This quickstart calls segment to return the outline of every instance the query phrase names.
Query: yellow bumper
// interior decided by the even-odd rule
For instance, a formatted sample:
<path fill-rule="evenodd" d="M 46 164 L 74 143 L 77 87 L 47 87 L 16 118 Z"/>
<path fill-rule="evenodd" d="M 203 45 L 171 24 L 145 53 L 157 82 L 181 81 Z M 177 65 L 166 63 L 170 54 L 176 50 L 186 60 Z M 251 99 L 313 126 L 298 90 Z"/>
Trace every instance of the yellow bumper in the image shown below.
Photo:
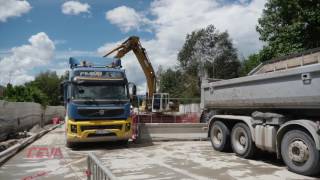
<path fill-rule="evenodd" d="M 126 119 L 128 120 L 99 120 L 77 121 L 77 122 L 69 119 L 66 124 L 66 137 L 68 142 L 89 142 L 108 141 L 127 140 L 131 138 L 132 134 L 132 122 L 131 118 Z M 102 134 L 98 132 L 101 131 L 107 132 Z"/>

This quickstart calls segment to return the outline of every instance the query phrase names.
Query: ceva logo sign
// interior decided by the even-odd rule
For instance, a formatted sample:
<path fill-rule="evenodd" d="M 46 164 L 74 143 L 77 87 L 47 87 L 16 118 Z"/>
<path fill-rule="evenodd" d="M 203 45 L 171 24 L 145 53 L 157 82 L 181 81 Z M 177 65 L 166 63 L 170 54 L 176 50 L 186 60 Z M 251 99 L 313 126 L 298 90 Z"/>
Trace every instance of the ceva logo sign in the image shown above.
<path fill-rule="evenodd" d="M 60 148 L 58 147 L 29 147 L 27 151 L 26 157 L 30 159 L 62 159 L 63 157 L 63 155 Z"/>

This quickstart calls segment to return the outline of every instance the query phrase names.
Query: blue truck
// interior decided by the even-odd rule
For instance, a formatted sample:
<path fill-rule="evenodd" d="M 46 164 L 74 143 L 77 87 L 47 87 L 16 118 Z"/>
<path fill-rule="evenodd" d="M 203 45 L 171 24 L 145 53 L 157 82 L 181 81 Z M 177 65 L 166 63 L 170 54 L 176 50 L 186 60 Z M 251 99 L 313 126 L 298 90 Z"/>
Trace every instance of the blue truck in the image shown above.
<path fill-rule="evenodd" d="M 84 61 L 80 63 L 74 58 L 70 58 L 69 61 L 70 67 L 67 78 L 61 86 L 64 102 L 66 109 L 65 125 L 66 129 L 66 143 L 67 147 L 74 147 L 77 143 L 82 142 L 115 141 L 128 142 L 132 135 L 132 119 L 130 115 L 130 98 L 136 94 L 136 88 L 133 83 L 131 87 L 126 77 L 125 70 L 121 68 L 121 64 L 113 63 L 112 66 L 94 66 Z M 129 94 L 129 85 L 131 89 L 132 94 Z"/>

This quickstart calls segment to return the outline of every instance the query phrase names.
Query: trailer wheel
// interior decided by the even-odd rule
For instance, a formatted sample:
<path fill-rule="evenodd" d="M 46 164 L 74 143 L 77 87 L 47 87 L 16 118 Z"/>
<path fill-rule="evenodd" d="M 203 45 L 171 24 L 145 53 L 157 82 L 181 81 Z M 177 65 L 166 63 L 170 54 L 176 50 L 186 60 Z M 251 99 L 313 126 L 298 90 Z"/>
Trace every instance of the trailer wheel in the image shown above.
<path fill-rule="evenodd" d="M 243 158 L 252 158 L 255 152 L 256 148 L 254 142 L 253 144 L 251 133 L 249 128 L 246 124 L 242 123 L 237 123 L 233 128 L 231 134 L 231 143 L 233 151 L 235 152 L 237 156 L 239 156 Z"/>
<path fill-rule="evenodd" d="M 220 121 L 216 121 L 211 125 L 210 130 L 210 140 L 214 149 L 218 151 L 226 151 L 229 149 L 230 145 L 230 132 L 226 125 Z"/>
<path fill-rule="evenodd" d="M 320 171 L 320 152 L 316 148 L 315 143 L 311 137 L 308 134 L 301 130 L 293 130 L 286 133 L 283 138 L 281 144 L 281 153 L 283 160 L 288 167 L 289 170 L 297 173 L 310 176 L 311 175 L 317 175 Z"/>
<path fill-rule="evenodd" d="M 208 123 L 211 117 L 215 115 L 214 111 L 209 111 L 209 112 L 207 111 L 203 111 L 200 117 L 200 123 Z"/>

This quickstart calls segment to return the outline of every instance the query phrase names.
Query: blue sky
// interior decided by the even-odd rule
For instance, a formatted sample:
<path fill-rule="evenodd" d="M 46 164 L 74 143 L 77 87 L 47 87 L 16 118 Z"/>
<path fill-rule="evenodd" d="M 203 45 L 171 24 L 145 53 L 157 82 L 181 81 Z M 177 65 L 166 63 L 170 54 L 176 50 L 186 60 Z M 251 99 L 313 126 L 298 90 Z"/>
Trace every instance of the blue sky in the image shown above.
<path fill-rule="evenodd" d="M 142 10 L 148 6 L 150 2 L 148 1 L 128 1 L 105 1 L 103 2 L 98 0 L 90 1 L 90 13 L 85 13 L 77 15 L 66 15 L 61 12 L 61 6 L 64 1 L 60 0 L 31 0 L 29 2 L 32 7 L 30 11 L 21 17 L 8 19 L 7 22 L 1 23 L 0 27 L 1 40 L 0 45 L 1 49 L 9 49 L 12 47 L 25 43 L 30 36 L 39 32 L 45 32 L 51 39 L 64 42 L 57 46 L 57 50 L 66 50 L 70 48 L 80 50 L 87 50 L 85 51 L 95 50 L 104 43 L 110 41 L 116 41 L 127 36 L 126 34 L 120 32 L 119 28 L 110 24 L 105 18 L 105 12 L 116 7 L 123 5 L 132 7 L 138 10 Z M 141 36 L 149 36 L 144 32 L 131 31 L 132 34 L 137 34 Z"/>
<path fill-rule="evenodd" d="M 244 57 L 251 53 L 255 52 L 262 47 L 255 30 L 255 26 L 264 6 L 265 0 L 229 0 L 225 1 L 219 0 L 201 0 L 197 1 L 189 0 L 126 0 L 87 0 L 76 1 L 60 0 L 26 0 L 22 1 L 12 0 L 0 0 L 0 84 L 5 84 L 9 81 L 15 84 L 21 84 L 32 79 L 39 71 L 54 70 L 61 74 L 67 69 L 67 59 L 71 56 L 84 56 L 89 59 L 93 56 L 99 56 L 131 35 L 136 35 L 140 37 L 143 45 L 147 50 L 154 67 L 162 66 L 166 68 L 175 66 L 177 53 L 182 46 L 186 35 L 194 30 L 205 27 L 210 24 L 214 24 L 219 31 L 228 31 L 238 51 L 239 57 Z M 145 88 L 145 78 L 133 55 L 130 54 L 122 61 L 130 78 L 140 86 L 142 92 Z"/>

